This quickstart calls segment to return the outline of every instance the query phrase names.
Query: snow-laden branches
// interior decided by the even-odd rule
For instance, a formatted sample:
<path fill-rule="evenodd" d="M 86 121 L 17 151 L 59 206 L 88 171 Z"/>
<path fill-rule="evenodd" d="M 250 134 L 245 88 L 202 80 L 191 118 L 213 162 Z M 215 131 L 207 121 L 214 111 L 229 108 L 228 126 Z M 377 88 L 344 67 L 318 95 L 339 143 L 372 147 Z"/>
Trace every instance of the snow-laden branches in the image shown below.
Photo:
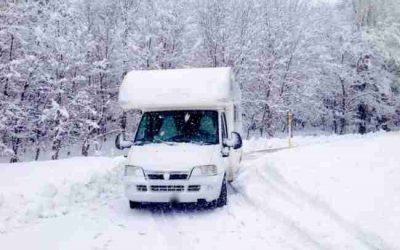
<path fill-rule="evenodd" d="M 187 1 L 141 0 L 70 0 L 48 1 L 3 1 L 0 10 L 0 120 L 0 153 L 10 155 L 14 162 L 27 151 L 34 152 L 34 158 L 38 159 L 42 151 L 52 149 L 52 158 L 58 158 L 63 149 L 72 144 L 81 144 L 81 154 L 87 155 L 95 141 L 107 139 L 103 135 L 122 128 L 132 131 L 138 117 L 137 113 L 122 113 L 116 102 L 119 84 L 126 73 L 134 69 L 165 69 L 187 67 L 207 67 L 228 66 L 233 67 L 235 77 L 242 89 L 246 135 L 272 135 L 286 128 L 286 115 L 289 110 L 294 113 L 295 129 L 321 129 L 338 133 L 371 131 L 381 129 L 392 129 L 400 125 L 400 57 L 399 8 L 396 0 L 371 1 L 367 0 L 339 1 L 335 4 L 313 4 L 299 0 L 191 0 Z"/>

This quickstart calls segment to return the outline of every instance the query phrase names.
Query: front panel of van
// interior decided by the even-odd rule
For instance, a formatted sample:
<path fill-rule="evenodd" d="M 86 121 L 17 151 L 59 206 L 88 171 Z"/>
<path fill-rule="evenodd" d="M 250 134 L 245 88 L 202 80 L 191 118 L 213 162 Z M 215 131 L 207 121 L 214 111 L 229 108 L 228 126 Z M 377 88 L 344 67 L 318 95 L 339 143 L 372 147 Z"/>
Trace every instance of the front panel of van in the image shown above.
<path fill-rule="evenodd" d="M 219 197 L 224 177 L 229 164 L 229 157 L 222 157 L 221 111 L 213 110 L 181 110 L 177 111 L 164 111 L 157 113 L 153 113 L 153 119 L 164 124 L 150 125 L 154 131 L 149 130 L 152 134 L 147 139 L 140 124 L 135 136 L 135 142 L 129 152 L 125 169 L 125 190 L 127 198 L 131 201 L 140 202 L 192 202 L 205 201 L 210 202 L 215 200 Z M 199 128 L 198 134 L 204 136 L 203 140 L 199 137 L 181 136 L 180 132 L 175 136 L 175 130 L 183 129 L 187 122 L 194 128 Z M 142 117 L 141 125 L 150 115 L 145 112 Z M 217 138 L 207 134 L 217 129 Z M 217 113 L 216 119 L 213 123 L 213 116 L 212 111 Z M 157 119 L 157 115 L 161 116 L 165 115 L 165 119 Z M 167 128 L 160 132 L 160 126 Z"/>

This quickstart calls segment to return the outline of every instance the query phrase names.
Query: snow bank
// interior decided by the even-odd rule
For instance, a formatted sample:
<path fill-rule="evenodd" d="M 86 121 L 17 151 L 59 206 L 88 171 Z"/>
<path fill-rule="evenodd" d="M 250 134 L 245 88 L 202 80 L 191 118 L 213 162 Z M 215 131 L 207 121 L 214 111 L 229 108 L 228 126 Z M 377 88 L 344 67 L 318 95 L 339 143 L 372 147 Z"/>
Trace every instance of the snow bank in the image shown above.
<path fill-rule="evenodd" d="M 294 136 L 292 139 L 292 145 L 295 147 L 311 145 L 327 143 L 343 141 L 352 140 L 356 140 L 375 137 L 377 136 L 386 134 L 386 132 L 380 132 L 371 133 L 364 135 L 357 134 L 337 135 L 304 135 Z M 288 138 L 283 136 L 284 137 L 264 138 L 251 138 L 248 140 L 244 140 L 243 149 L 245 153 L 250 153 L 272 149 L 288 148 Z"/>
<path fill-rule="evenodd" d="M 119 102 L 124 109 L 162 109 L 172 107 L 203 107 L 214 106 L 228 102 L 233 101 L 234 91 L 233 81 L 230 68 L 197 68 L 193 69 L 156 70 L 140 71 L 131 71 L 125 77 L 121 85 L 119 93 Z"/>
<path fill-rule="evenodd" d="M 114 194 L 118 195 L 122 192 L 119 185 L 122 172 L 120 167 L 123 157 L 114 158 L 98 157 L 78 157 L 64 160 L 10 164 L 0 164 L 0 181 L 1 185 L 0 194 L 0 232 L 4 232 L 11 228 L 27 223 L 38 218 L 44 218 L 55 217 L 68 213 L 71 207 L 103 197 L 109 196 Z"/>

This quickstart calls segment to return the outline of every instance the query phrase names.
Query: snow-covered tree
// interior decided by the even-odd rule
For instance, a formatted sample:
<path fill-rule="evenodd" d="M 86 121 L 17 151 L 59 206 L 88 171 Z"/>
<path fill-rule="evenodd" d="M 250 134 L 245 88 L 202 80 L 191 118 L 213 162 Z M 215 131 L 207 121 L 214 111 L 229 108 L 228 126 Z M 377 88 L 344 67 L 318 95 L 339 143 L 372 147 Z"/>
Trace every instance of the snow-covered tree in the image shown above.
<path fill-rule="evenodd" d="M 298 0 L 169 0 L 55 0 L 51 1 L 35 0 L 18 1 L 4 0 L 0 2 L 0 121 L 0 154 L 16 162 L 27 152 L 34 159 L 40 159 L 45 151 L 51 151 L 51 158 L 56 159 L 72 145 L 79 147 L 82 155 L 88 155 L 93 146 L 106 140 L 113 132 L 123 130 L 132 131 L 139 117 L 137 112 L 122 112 L 117 103 L 118 86 L 129 70 L 171 69 L 185 67 L 208 67 L 231 66 L 243 92 L 245 136 L 259 135 L 272 136 L 287 129 L 287 111 L 294 113 L 295 130 L 322 130 L 338 133 L 361 133 L 383 129 L 394 129 L 400 127 L 400 8 L 397 0 L 340 0 L 333 4 Z"/>

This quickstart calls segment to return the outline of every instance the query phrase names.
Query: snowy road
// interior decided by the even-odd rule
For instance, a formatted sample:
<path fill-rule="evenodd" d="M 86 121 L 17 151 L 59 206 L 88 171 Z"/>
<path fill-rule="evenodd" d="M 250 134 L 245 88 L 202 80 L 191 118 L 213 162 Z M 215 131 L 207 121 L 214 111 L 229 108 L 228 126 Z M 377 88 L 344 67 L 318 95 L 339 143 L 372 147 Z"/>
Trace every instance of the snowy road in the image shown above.
<path fill-rule="evenodd" d="M 400 156 L 398 149 L 400 134 L 390 133 L 338 139 L 323 143 L 312 143 L 289 150 L 284 150 L 273 153 L 259 153 L 247 158 L 242 167 L 238 178 L 229 189 L 229 205 L 221 209 L 197 211 L 167 210 L 130 210 L 123 194 L 120 179 L 121 171 L 117 164 L 119 159 L 101 158 L 77 158 L 59 161 L 55 166 L 50 162 L 17 164 L 19 166 L 0 165 L 0 246 L 8 246 L 3 249 L 97 249 L 332 249 L 400 249 L 400 195 Z M 80 171 L 85 167 L 91 168 L 87 177 Z M 38 164 L 33 171 L 31 164 Z M 19 178 L 23 172 L 24 178 Z M 21 193 L 27 194 L 21 198 Z"/>

